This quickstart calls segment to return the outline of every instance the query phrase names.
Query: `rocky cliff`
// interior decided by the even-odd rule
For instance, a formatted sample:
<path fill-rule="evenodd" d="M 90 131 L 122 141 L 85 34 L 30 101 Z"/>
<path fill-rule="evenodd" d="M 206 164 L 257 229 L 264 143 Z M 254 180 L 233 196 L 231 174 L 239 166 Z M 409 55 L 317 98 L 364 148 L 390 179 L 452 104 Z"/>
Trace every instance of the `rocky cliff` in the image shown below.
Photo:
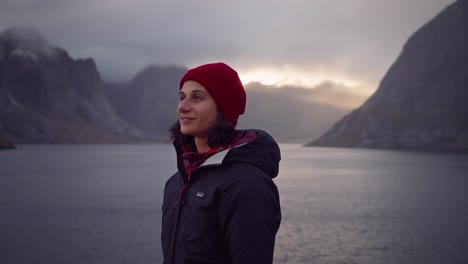
<path fill-rule="evenodd" d="M 173 66 L 149 66 L 137 74 L 131 81 L 126 84 L 106 84 L 106 91 L 114 107 L 120 115 L 129 123 L 143 131 L 154 139 L 169 140 L 168 127 L 177 120 L 177 115 L 176 110 L 178 102 L 178 95 L 179 81 L 187 69 L 183 67 Z"/>
<path fill-rule="evenodd" d="M 24 29 L 13 28 L 0 33 L 0 132 L 18 143 L 78 143 L 109 142 L 143 138 L 143 133 L 121 119 L 110 105 L 95 63 L 92 59 L 72 59 L 65 50 L 51 46 L 38 33 Z"/>
<path fill-rule="evenodd" d="M 410 37 L 399 56 L 382 80 L 376 92 L 359 108 L 348 114 L 318 139 L 307 145 L 322 146 L 351 147 L 406 149 L 429 151 L 451 151 L 468 152 L 468 0 L 459 0 L 449 6 Z"/>

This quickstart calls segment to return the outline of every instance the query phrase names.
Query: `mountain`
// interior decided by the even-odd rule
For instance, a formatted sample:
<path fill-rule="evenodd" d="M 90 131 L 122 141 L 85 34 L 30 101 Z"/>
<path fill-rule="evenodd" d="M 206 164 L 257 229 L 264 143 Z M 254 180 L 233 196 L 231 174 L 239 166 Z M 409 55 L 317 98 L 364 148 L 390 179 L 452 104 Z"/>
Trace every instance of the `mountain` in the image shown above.
<path fill-rule="evenodd" d="M 316 140 L 307 145 L 312 146 L 351 147 L 405 149 L 424 151 L 434 151 L 467 152 L 468 146 L 468 0 L 458 0 L 443 11 L 412 35 L 404 46 L 402 52 L 383 78 L 376 92 L 359 108 L 348 114 Z"/>
<path fill-rule="evenodd" d="M 188 69 L 183 67 L 175 66 L 160 66 L 152 65 L 142 70 L 129 82 L 125 84 L 106 84 L 106 90 L 108 95 L 113 106 L 124 120 L 143 131 L 154 139 L 167 140 L 169 139 L 168 127 L 177 120 L 177 112 L 179 81 Z"/>
<path fill-rule="evenodd" d="M 117 142 L 144 138 L 144 134 L 120 118 L 109 102 L 94 60 L 90 59 L 72 59 L 64 49 L 53 47 L 36 32 L 19 28 L 12 28 L 0 33 L 0 133 L 12 139 L 18 143 L 74 143 Z"/>
<path fill-rule="evenodd" d="M 340 87 L 331 83 L 320 84 L 314 88 L 307 88 L 287 86 L 277 87 L 263 85 L 259 83 L 250 83 L 245 85 L 247 96 L 247 103 L 245 115 L 240 116 L 238 128 L 258 128 L 266 130 L 274 136 L 276 140 L 281 142 L 296 143 L 301 143 L 307 140 L 311 135 L 318 136 L 325 132 L 334 122 L 342 117 L 350 110 L 350 106 L 341 107 L 331 104 L 333 97 L 345 98 L 350 101 L 362 102 L 365 98 L 361 96 L 353 94 L 347 91 L 338 91 Z"/>

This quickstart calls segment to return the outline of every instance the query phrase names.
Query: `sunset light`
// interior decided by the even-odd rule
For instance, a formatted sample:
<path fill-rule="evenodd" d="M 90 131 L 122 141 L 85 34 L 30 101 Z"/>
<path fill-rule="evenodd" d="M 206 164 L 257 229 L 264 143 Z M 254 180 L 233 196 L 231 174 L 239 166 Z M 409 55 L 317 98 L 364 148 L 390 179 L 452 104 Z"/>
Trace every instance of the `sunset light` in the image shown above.
<path fill-rule="evenodd" d="M 322 70 L 312 70 L 308 71 L 300 69 L 288 65 L 280 68 L 270 67 L 261 67 L 244 70 L 239 70 L 239 74 L 242 81 L 245 84 L 252 82 L 259 82 L 264 85 L 272 85 L 274 86 L 291 85 L 312 88 L 319 84 L 328 81 L 344 85 L 351 88 L 359 87 L 359 90 L 366 89 L 368 85 L 365 85 L 360 81 L 341 74 Z"/>

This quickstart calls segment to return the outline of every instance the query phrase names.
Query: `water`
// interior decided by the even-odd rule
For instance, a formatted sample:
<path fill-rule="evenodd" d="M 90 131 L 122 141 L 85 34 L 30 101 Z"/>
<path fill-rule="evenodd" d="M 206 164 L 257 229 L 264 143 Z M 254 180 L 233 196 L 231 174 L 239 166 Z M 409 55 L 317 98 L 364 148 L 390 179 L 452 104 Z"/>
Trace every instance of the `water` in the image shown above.
<path fill-rule="evenodd" d="M 275 180 L 280 191 L 283 214 L 283 221 L 277 237 L 274 263 L 417 263 L 439 263 L 468 264 L 468 155 L 430 154 L 392 151 L 325 148 L 303 148 L 298 145 L 281 145 L 283 158 L 279 177 Z M 175 159 L 172 146 L 163 144 L 148 145 L 21 145 L 17 151 L 0 151 L 0 264 L 46 263 L 97 263 L 161 263 L 161 252 L 159 242 L 162 193 L 165 181 L 175 171 Z"/>

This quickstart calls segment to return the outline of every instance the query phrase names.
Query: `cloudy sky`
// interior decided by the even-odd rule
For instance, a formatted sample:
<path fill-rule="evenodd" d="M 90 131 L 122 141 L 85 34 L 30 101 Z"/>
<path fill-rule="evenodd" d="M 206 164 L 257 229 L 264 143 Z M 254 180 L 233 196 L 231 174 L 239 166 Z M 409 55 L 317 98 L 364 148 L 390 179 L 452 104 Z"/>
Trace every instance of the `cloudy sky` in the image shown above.
<path fill-rule="evenodd" d="M 210 0 L 50 0 L 0 0 L 0 31 L 15 26 L 31 28 L 40 32 L 51 44 L 65 48 L 73 58 L 91 57 L 95 59 L 103 78 L 107 80 L 125 80 L 131 78 L 141 69 L 150 64 L 175 64 L 190 67 L 213 61 L 224 61 L 237 69 L 243 82 L 259 81 L 265 84 L 290 84 L 312 87 L 324 81 L 330 81 L 346 85 L 364 94 L 369 94 L 376 89 L 380 80 L 398 55 L 409 36 L 455 0 L 293 0 L 287 1 L 269 0 L 240 0 L 234 1 Z"/>

